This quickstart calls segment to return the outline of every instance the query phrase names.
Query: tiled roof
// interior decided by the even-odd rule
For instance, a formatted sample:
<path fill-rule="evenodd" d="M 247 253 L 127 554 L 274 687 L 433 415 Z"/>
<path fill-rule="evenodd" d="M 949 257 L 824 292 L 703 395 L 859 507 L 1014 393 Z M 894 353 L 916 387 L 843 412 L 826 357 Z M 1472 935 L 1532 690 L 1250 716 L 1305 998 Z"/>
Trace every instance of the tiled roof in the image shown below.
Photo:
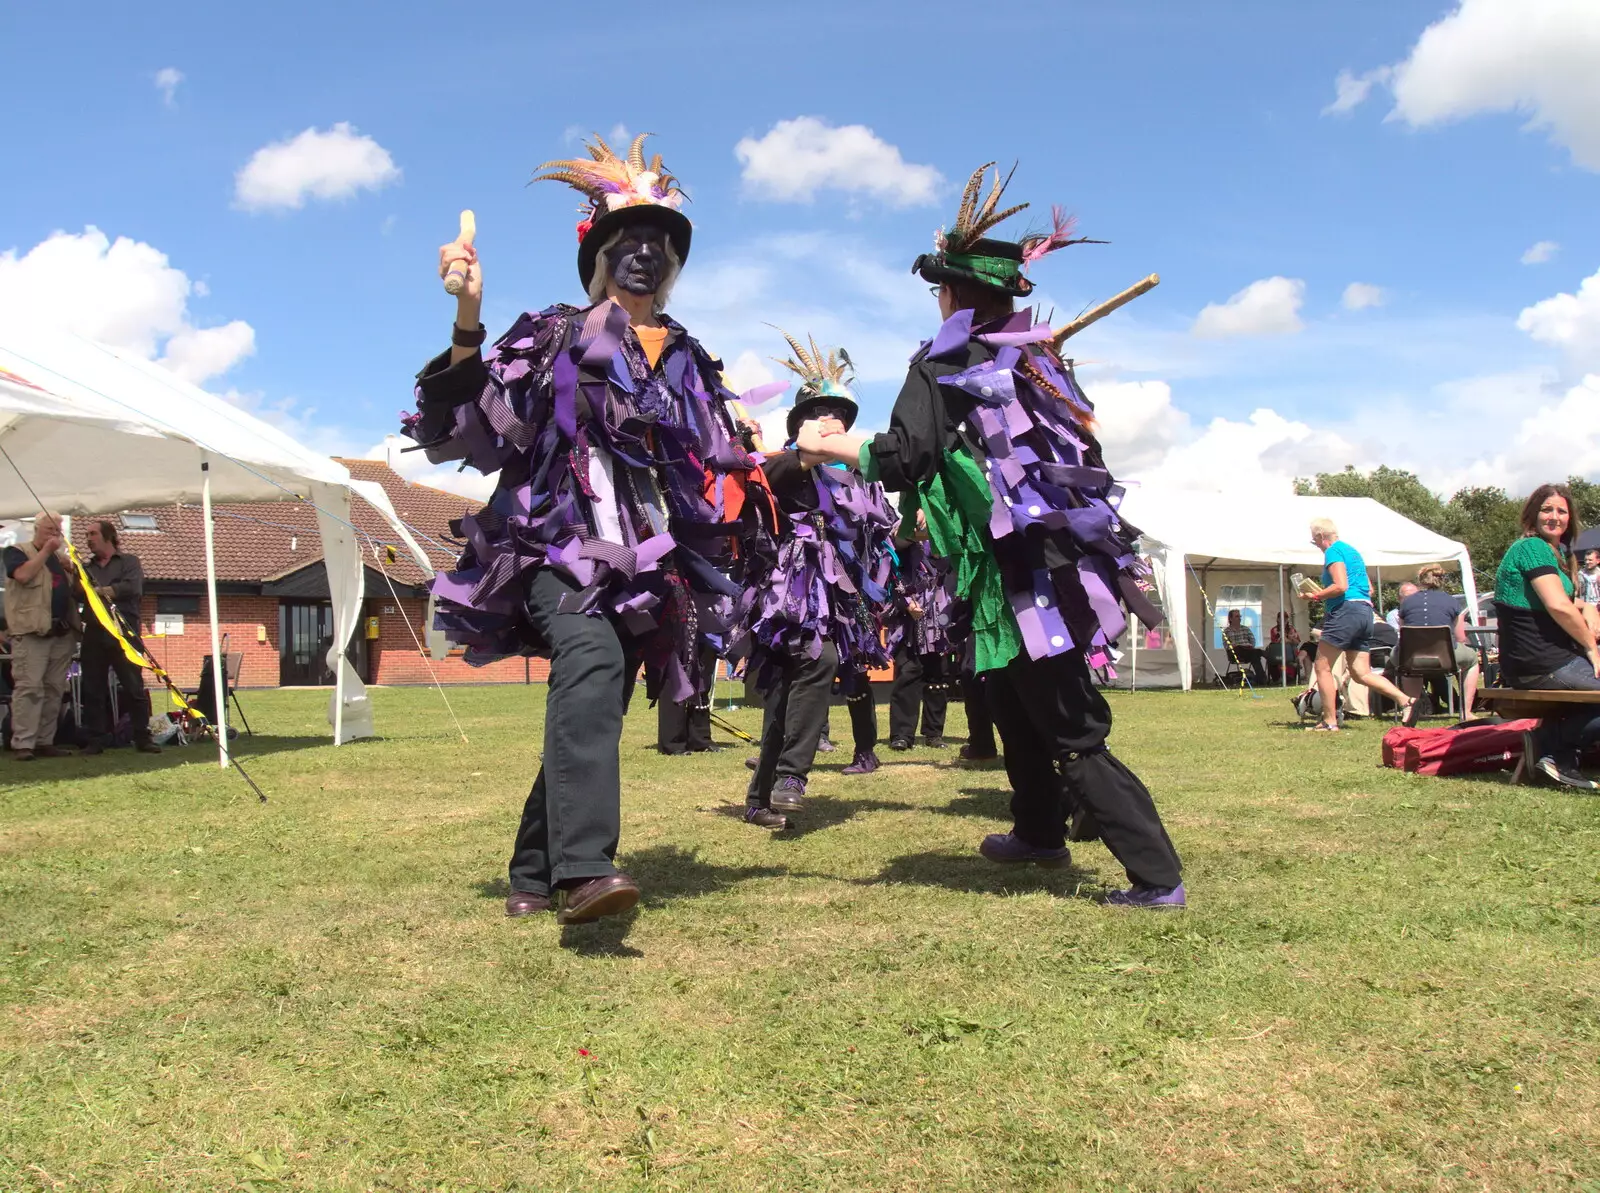
<path fill-rule="evenodd" d="M 314 507 L 304 502 L 215 503 L 215 551 L 218 581 L 261 582 L 288 575 L 323 558 Z M 146 507 L 121 512 L 153 515 L 158 528 L 155 532 L 125 530 L 117 514 L 99 515 L 119 526 L 123 550 L 138 556 L 148 580 L 193 581 L 205 579 L 204 528 L 201 507 L 188 503 Z M 406 481 L 381 461 L 340 459 L 355 479 L 378 482 L 385 490 L 400 517 L 437 569 L 453 563 L 458 550 L 450 541 L 449 521 L 479 508 L 481 502 Z M 363 557 L 368 566 L 378 567 L 373 548 L 395 547 L 397 561 L 390 565 L 385 554 L 382 568 L 400 584 L 420 584 L 424 576 L 382 515 L 358 495 L 352 499 L 352 521 L 360 533 Z M 92 518 L 74 518 L 75 537 L 80 540 Z"/>

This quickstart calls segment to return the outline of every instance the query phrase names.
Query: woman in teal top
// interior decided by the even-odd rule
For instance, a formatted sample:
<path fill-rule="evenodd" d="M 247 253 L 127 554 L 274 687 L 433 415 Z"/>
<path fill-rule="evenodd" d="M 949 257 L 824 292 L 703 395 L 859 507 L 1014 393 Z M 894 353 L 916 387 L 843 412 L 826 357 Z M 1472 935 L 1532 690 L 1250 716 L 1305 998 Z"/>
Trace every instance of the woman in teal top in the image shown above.
<path fill-rule="evenodd" d="M 1579 529 L 1566 487 L 1547 483 L 1535 490 L 1523 507 L 1520 521 L 1525 535 L 1508 549 L 1497 571 L 1495 594 L 1502 675 L 1512 688 L 1543 690 L 1600 690 L 1600 657 L 1593 608 L 1574 601 L 1571 548 Z M 1578 757 L 1583 747 L 1600 737 L 1600 709 L 1588 707 L 1558 718 L 1545 718 L 1524 743 L 1524 756 L 1531 773 L 1561 785 L 1594 791 L 1598 786 L 1578 773 Z"/>
<path fill-rule="evenodd" d="M 1323 586 L 1315 591 L 1298 593 L 1302 599 L 1324 601 L 1325 614 L 1315 660 L 1316 683 L 1321 699 L 1322 716 L 1313 731 L 1338 732 L 1336 686 L 1332 670 L 1340 654 L 1345 655 L 1351 679 L 1383 695 L 1405 710 L 1404 723 L 1410 727 L 1430 709 L 1425 695 L 1413 699 L 1370 668 L 1371 635 L 1375 619 L 1367 570 L 1359 551 L 1339 538 L 1336 525 L 1329 519 L 1314 519 L 1310 525 L 1312 543 L 1324 553 Z"/>

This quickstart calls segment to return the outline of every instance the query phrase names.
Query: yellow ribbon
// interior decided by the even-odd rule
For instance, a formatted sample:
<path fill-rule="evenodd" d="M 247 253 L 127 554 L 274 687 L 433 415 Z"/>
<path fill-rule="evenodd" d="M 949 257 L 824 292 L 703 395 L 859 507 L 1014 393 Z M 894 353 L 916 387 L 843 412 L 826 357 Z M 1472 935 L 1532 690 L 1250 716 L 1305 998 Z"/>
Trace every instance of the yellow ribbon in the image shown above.
<path fill-rule="evenodd" d="M 75 568 L 84 592 L 87 606 L 97 622 L 119 645 L 125 657 L 136 666 L 149 670 L 163 683 L 176 707 L 199 719 L 204 719 L 203 714 L 193 707 L 165 670 L 146 652 L 131 643 L 125 633 L 120 618 L 113 609 L 105 604 L 72 544 L 68 541 L 67 546 L 69 557 Z"/>

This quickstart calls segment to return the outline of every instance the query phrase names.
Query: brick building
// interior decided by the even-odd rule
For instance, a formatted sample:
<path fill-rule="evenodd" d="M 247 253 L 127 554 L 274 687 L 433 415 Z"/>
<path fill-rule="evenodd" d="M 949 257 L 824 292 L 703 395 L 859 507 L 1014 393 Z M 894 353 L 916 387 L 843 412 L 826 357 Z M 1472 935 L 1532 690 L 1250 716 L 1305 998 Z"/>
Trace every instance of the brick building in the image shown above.
<path fill-rule="evenodd" d="M 333 678 L 324 661 L 332 636 L 332 610 L 314 509 L 304 502 L 215 503 L 215 542 L 220 630 L 229 637 L 226 652 L 244 654 L 240 688 L 329 684 Z M 349 652 L 353 666 L 366 683 L 394 685 L 442 683 L 542 683 L 548 670 L 545 660 L 507 659 L 482 668 L 469 667 L 457 653 L 435 662 L 417 644 L 425 638 L 426 579 L 384 517 L 359 496 L 352 496 L 352 520 L 361 535 L 365 565 L 365 607 Z M 196 682 L 210 646 L 202 512 L 197 504 L 143 507 L 103 516 L 118 526 L 123 550 L 139 556 L 147 579 L 140 620 L 147 647 L 180 684 Z M 478 507 L 471 499 L 405 481 L 383 461 L 341 460 L 355 479 L 378 482 L 437 569 L 449 566 L 456 556 L 448 523 Z M 81 549 L 89 519 L 77 518 L 72 529 Z"/>

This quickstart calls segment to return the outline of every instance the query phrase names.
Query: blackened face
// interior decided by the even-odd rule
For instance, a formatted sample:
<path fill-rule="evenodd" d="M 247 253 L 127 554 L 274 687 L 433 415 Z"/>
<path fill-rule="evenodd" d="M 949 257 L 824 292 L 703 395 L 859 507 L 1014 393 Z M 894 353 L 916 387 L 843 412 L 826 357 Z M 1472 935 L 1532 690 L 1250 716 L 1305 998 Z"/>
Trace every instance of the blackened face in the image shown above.
<path fill-rule="evenodd" d="M 641 296 L 654 294 L 660 287 L 667 266 L 666 235 L 662 229 L 651 225 L 639 224 L 624 229 L 620 238 L 610 250 L 611 280 L 624 292 Z"/>

